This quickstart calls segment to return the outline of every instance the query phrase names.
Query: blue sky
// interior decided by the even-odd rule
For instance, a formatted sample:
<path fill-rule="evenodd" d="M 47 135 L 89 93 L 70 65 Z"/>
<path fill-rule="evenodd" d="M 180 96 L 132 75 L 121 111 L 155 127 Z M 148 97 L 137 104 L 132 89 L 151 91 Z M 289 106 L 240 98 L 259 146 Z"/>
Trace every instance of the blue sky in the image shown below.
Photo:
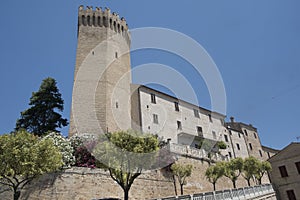
<path fill-rule="evenodd" d="M 0 133 L 6 133 L 12 131 L 21 111 L 26 110 L 32 92 L 37 90 L 42 80 L 49 76 L 55 78 L 65 101 L 65 110 L 63 115 L 68 118 L 70 114 L 73 77 L 75 62 L 77 39 L 77 11 L 79 4 L 103 7 L 109 7 L 114 11 L 126 18 L 130 28 L 149 27 L 162 27 L 172 29 L 188 35 L 202 45 L 210 55 L 218 67 L 223 79 L 227 96 L 227 117 L 234 116 L 236 120 L 253 124 L 258 129 L 262 144 L 279 149 L 296 140 L 300 133 L 300 108 L 299 104 L 300 100 L 300 15 L 299 10 L 300 2 L 296 0 L 271 0 L 262 1 L 258 0 L 246 1 L 239 0 L 217 1 L 206 1 L 192 0 L 186 1 L 162 0 L 154 0 L 148 1 L 134 0 L 122 1 L 118 0 L 88 1 L 61 1 L 57 0 L 45 1 L 30 0 L 24 1 L 6 0 L 1 2 L 2 6 L 0 26 L 0 86 L 1 90 L 0 107 Z M 185 61 L 166 52 L 150 50 L 132 53 L 132 66 L 153 62 L 161 63 L 180 68 L 184 74 L 191 79 L 200 100 L 200 106 L 210 108 L 210 100 L 208 92 L 201 77 L 193 77 L 193 72 L 188 70 L 190 65 Z M 65 135 L 68 131 L 68 127 L 61 130 Z"/>

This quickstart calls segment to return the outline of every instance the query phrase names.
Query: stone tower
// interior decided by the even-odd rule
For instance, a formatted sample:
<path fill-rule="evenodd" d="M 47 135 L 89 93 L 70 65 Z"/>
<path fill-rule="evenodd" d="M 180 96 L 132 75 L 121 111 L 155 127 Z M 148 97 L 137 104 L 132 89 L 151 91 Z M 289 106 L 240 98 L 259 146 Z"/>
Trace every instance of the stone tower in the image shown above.
<path fill-rule="evenodd" d="M 131 128 L 130 105 L 130 85 L 131 81 L 130 68 L 130 36 L 127 24 L 124 18 L 119 18 L 118 14 L 112 12 L 107 8 L 103 10 L 97 7 L 95 10 L 91 7 L 84 8 L 80 5 L 78 15 L 78 40 L 72 99 L 69 136 L 71 136 L 76 133 L 81 134 L 89 133 L 90 134 L 98 134 L 120 130 L 125 130 Z"/>

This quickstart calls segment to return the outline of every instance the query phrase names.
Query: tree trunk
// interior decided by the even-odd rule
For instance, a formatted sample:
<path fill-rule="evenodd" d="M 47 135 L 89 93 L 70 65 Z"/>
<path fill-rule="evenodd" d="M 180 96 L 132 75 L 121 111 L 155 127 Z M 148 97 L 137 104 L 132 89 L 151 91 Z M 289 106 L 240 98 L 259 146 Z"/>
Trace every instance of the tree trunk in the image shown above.
<path fill-rule="evenodd" d="M 124 200 L 128 200 L 129 198 L 129 189 L 124 189 Z"/>
<path fill-rule="evenodd" d="M 234 189 L 236 188 L 236 181 L 232 181 Z"/>
<path fill-rule="evenodd" d="M 14 200 L 18 200 L 20 196 L 21 192 L 22 191 L 20 191 L 16 188 L 14 188 L 14 192 L 13 197 Z"/>
<path fill-rule="evenodd" d="M 216 190 L 216 183 L 213 183 L 213 188 L 215 192 Z"/>
<path fill-rule="evenodd" d="M 175 193 L 176 197 L 177 195 L 177 191 L 176 182 L 175 175 L 173 175 L 173 181 Z"/>
<path fill-rule="evenodd" d="M 249 188 L 251 186 L 250 181 L 250 179 L 248 179 L 247 181 Z"/>
<path fill-rule="evenodd" d="M 181 190 L 181 195 L 183 195 L 183 184 L 180 184 Z"/>
<path fill-rule="evenodd" d="M 262 183 L 262 178 L 259 178 L 258 181 L 259 185 L 263 184 Z"/>

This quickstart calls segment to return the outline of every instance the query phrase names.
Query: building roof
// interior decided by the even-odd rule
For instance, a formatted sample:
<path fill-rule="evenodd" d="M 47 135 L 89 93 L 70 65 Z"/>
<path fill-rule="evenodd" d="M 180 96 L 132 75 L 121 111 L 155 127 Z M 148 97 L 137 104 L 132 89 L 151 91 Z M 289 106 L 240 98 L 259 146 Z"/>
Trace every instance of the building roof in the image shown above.
<path fill-rule="evenodd" d="M 178 99 L 178 98 L 160 91 L 144 85 L 134 84 L 131 85 L 135 85 L 139 88 L 145 88 L 149 90 L 152 90 L 154 92 L 159 93 L 175 100 L 176 101 L 182 102 L 188 104 L 192 106 L 197 107 L 202 110 L 208 113 L 211 113 L 213 115 L 217 115 L 224 118 L 226 117 L 226 115 L 213 111 L 207 109 L 199 106 L 200 105 L 196 105 L 181 99 Z"/>
<path fill-rule="evenodd" d="M 276 162 L 277 160 L 281 160 L 291 158 L 296 156 L 300 156 L 300 143 L 298 142 L 293 142 L 281 150 L 276 154 L 267 160 L 270 161 L 272 164 L 272 162 Z"/>
<path fill-rule="evenodd" d="M 262 149 L 267 152 L 276 153 L 278 153 L 280 150 L 265 146 L 262 145 Z"/>

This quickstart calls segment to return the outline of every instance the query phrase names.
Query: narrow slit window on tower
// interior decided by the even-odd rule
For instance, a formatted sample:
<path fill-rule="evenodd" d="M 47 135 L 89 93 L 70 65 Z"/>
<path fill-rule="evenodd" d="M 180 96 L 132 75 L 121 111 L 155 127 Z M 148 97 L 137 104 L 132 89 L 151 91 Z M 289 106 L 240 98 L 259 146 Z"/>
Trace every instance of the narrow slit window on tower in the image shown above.
<path fill-rule="evenodd" d="M 155 94 L 151 94 L 151 103 L 156 104 L 156 98 Z"/>
<path fill-rule="evenodd" d="M 118 58 L 118 52 L 115 52 L 115 58 Z"/>
<path fill-rule="evenodd" d="M 256 139 L 257 137 L 257 136 L 255 132 L 253 134 Z"/>
<path fill-rule="evenodd" d="M 177 121 L 177 128 L 178 130 L 182 130 L 182 125 L 181 121 Z"/>
<path fill-rule="evenodd" d="M 212 131 L 213 139 L 217 139 L 217 136 L 215 131 Z"/>
<path fill-rule="evenodd" d="M 119 105 L 117 101 L 115 105 L 117 109 L 118 107 L 119 109 Z"/>
<path fill-rule="evenodd" d="M 260 149 L 259 151 L 260 157 L 263 157 L 262 151 Z"/>
<path fill-rule="evenodd" d="M 250 142 L 249 145 L 250 150 L 253 150 L 252 144 Z"/>
<path fill-rule="evenodd" d="M 213 122 L 211 114 L 208 114 L 209 120 L 211 123 Z"/>
<path fill-rule="evenodd" d="M 236 145 L 238 150 L 240 150 L 240 145 L 237 143 Z"/>
<path fill-rule="evenodd" d="M 153 114 L 153 122 L 154 124 L 158 124 L 158 115 L 157 114 Z"/>
<path fill-rule="evenodd" d="M 199 111 L 198 109 L 193 109 L 194 111 L 194 115 L 196 118 L 200 118 Z"/>
<path fill-rule="evenodd" d="M 175 111 L 179 111 L 179 106 L 178 102 L 174 102 L 175 110 Z"/>

